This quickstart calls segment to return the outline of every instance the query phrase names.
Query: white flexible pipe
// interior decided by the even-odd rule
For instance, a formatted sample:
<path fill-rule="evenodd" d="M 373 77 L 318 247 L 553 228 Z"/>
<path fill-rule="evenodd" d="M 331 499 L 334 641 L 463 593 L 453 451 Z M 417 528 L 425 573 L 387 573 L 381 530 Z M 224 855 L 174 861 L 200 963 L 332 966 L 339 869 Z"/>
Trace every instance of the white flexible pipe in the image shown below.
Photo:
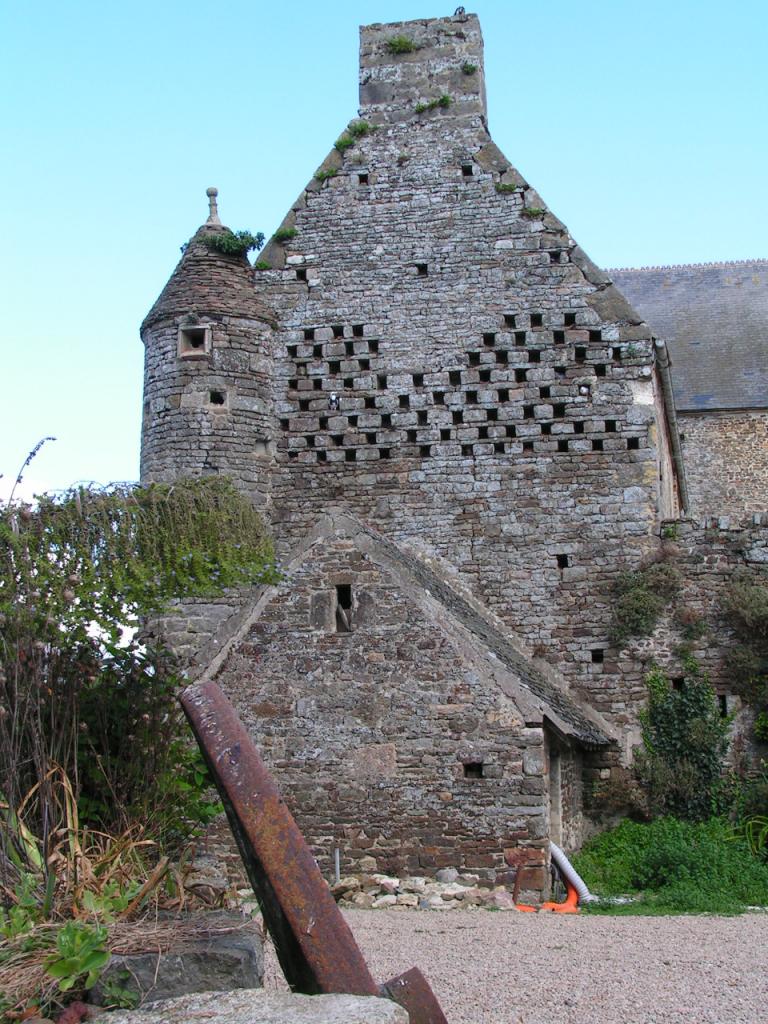
<path fill-rule="evenodd" d="M 567 857 L 559 846 L 550 840 L 550 847 L 551 857 L 560 872 L 563 876 L 574 888 L 578 894 L 580 903 L 588 902 L 595 899 L 590 892 L 586 884 L 580 876 L 575 870 Z"/>

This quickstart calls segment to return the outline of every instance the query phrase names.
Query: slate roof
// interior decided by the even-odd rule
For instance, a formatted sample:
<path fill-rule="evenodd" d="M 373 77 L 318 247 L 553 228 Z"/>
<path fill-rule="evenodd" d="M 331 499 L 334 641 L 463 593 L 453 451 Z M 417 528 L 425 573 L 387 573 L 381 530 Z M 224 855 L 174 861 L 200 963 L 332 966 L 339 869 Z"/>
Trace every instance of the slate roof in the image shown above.
<path fill-rule="evenodd" d="M 636 310 L 667 343 L 671 358 L 676 407 L 681 412 L 768 407 L 768 259 L 740 262 L 608 270 L 607 274 Z"/>

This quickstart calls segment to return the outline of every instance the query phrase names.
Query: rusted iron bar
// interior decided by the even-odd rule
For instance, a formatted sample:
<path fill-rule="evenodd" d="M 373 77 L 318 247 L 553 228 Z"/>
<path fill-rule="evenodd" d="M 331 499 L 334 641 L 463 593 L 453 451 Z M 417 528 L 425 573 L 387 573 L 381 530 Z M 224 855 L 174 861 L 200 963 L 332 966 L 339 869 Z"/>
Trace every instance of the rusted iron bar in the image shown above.
<path fill-rule="evenodd" d="M 415 968 L 377 987 L 351 932 L 293 818 L 247 732 L 219 687 L 213 682 L 191 685 L 179 699 L 217 786 L 250 881 L 260 905 L 286 979 L 293 990 L 307 994 L 334 993 L 388 996 L 408 1010 L 412 1024 L 448 1024 L 427 979 Z"/>

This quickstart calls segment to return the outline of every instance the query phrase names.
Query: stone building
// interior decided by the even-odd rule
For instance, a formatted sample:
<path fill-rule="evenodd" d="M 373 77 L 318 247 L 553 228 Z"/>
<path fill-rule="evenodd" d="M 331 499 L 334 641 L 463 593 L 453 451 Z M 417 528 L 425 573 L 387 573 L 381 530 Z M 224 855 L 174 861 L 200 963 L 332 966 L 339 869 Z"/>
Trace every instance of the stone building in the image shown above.
<path fill-rule="evenodd" d="M 766 388 L 720 390 L 701 411 L 699 384 L 677 382 L 677 410 L 665 333 L 671 328 L 679 354 L 713 339 L 706 315 L 686 334 L 686 302 L 666 310 L 666 284 L 646 271 L 601 272 L 492 141 L 487 128 L 481 31 L 474 14 L 361 29 L 360 110 L 294 204 L 255 266 L 211 246 L 223 233 L 215 202 L 141 328 L 146 351 L 142 480 L 165 481 L 182 474 L 227 473 L 250 496 L 273 528 L 286 573 L 280 586 L 181 609 L 165 624 L 194 674 L 216 677 L 248 723 L 323 865 L 338 846 L 346 869 L 371 854 L 383 870 L 416 872 L 451 864 L 502 877 L 504 848 L 529 850 L 529 888 L 543 890 L 548 838 L 576 848 L 583 837 L 585 797 L 636 744 L 647 662 L 653 657 L 674 670 L 675 619 L 667 615 L 652 638 L 615 649 L 610 639 L 616 575 L 668 556 L 687 566 L 686 599 L 721 632 L 716 595 L 735 564 L 765 565 L 765 439 L 746 506 L 755 514 L 748 527 L 683 519 L 673 552 L 661 529 L 691 508 L 685 465 L 695 464 L 694 508 L 715 516 L 739 505 L 737 475 L 710 492 L 701 436 L 716 432 L 701 417 L 722 420 L 723 446 L 765 420 Z M 716 644 L 697 652 L 722 688 Z M 706 269 L 691 268 L 689 287 L 705 289 Z M 719 449 L 710 457 L 718 475 L 731 458 Z"/>

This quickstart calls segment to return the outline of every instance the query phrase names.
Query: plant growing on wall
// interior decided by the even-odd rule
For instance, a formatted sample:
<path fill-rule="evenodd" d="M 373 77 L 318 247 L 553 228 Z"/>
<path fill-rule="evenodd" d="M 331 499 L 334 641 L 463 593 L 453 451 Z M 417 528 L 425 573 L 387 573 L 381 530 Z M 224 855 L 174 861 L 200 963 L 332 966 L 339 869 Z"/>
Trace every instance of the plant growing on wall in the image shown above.
<path fill-rule="evenodd" d="M 663 611 L 679 590 L 682 580 L 679 570 L 666 563 L 656 563 L 641 570 L 620 574 L 614 586 L 613 622 L 611 629 L 611 641 L 620 646 L 633 636 L 646 636 L 652 633 Z"/>
<path fill-rule="evenodd" d="M 202 241 L 208 248 L 226 255 L 241 256 L 251 251 L 258 251 L 264 246 L 265 236 L 261 231 L 255 234 L 245 230 L 234 232 L 227 230 L 223 232 L 207 233 L 202 235 Z"/>
<path fill-rule="evenodd" d="M 414 41 L 410 38 L 404 35 L 397 35 L 389 38 L 384 45 L 389 54 L 395 56 L 414 53 L 418 48 Z"/>
<path fill-rule="evenodd" d="M 461 70 L 463 74 L 467 76 L 471 76 L 475 74 L 478 69 L 477 65 L 473 64 L 469 62 L 466 62 L 461 65 Z"/>
<path fill-rule="evenodd" d="M 447 109 L 453 101 L 450 95 L 445 94 L 427 103 L 418 103 L 415 108 L 415 112 L 419 114 L 437 109 Z"/>
<path fill-rule="evenodd" d="M 635 772 L 645 790 L 650 813 L 655 816 L 671 814 L 681 818 L 703 821 L 720 811 L 719 802 L 724 794 L 725 756 L 728 746 L 729 718 L 721 716 L 715 694 L 707 678 L 701 675 L 695 662 L 689 658 L 685 684 L 679 689 L 674 689 L 666 675 L 656 666 L 646 677 L 648 704 L 641 714 L 643 746 L 635 760 Z"/>
<path fill-rule="evenodd" d="M 755 737 L 762 742 L 768 742 L 768 583 L 746 573 L 735 578 L 725 591 L 722 606 L 723 613 L 735 633 L 737 642 L 728 653 L 726 663 L 735 689 L 755 711 Z"/>
<path fill-rule="evenodd" d="M 297 234 L 297 229 L 294 227 L 284 227 L 277 230 L 272 237 L 273 242 L 282 243 L 292 240 Z"/>

